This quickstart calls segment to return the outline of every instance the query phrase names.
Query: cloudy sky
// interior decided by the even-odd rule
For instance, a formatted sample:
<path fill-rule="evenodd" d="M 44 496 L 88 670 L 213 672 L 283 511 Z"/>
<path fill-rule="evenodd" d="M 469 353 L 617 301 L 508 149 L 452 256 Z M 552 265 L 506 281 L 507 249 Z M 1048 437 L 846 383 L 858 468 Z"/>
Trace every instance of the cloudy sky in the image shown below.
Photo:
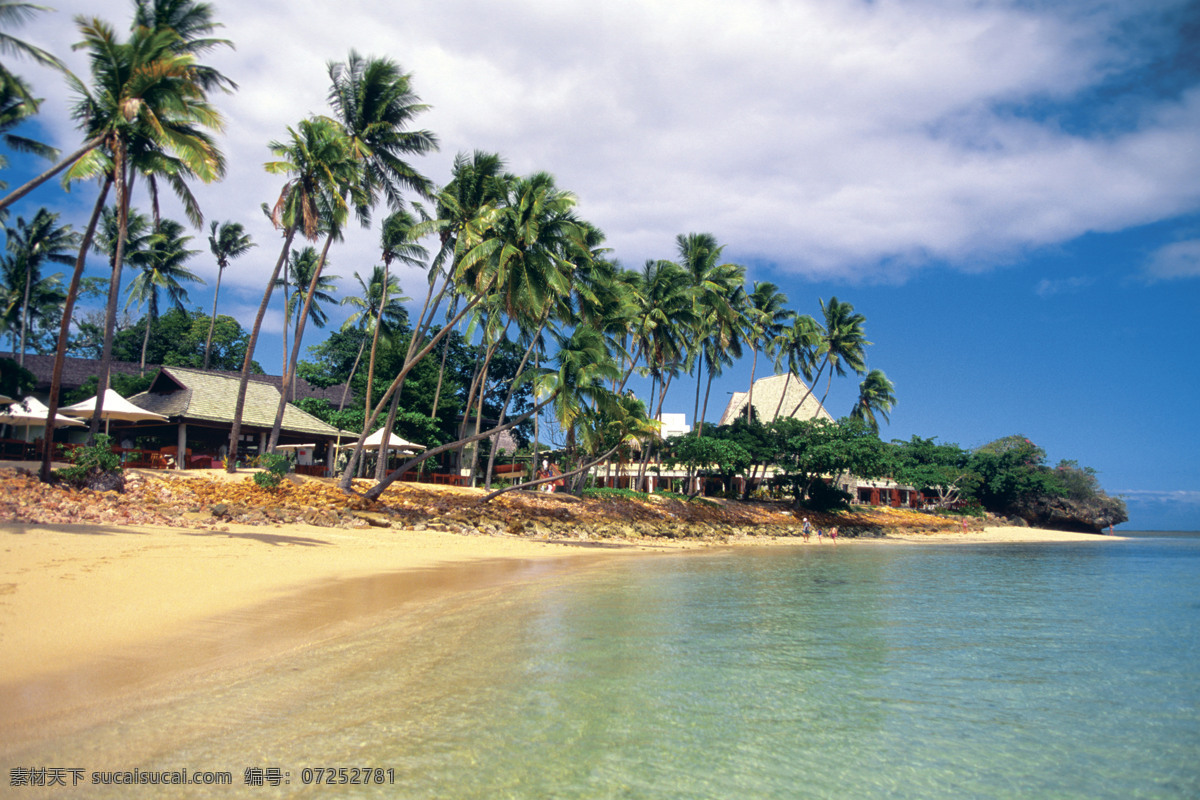
<path fill-rule="evenodd" d="M 676 234 L 707 230 L 725 244 L 725 258 L 746 265 L 750 279 L 776 282 L 800 312 L 818 314 L 818 299 L 836 295 L 866 315 L 871 364 L 894 380 L 899 401 L 883 437 L 931 436 L 972 447 L 1011 433 L 1027 434 L 1056 460 L 1069 457 L 1096 468 L 1106 489 L 1127 495 L 1135 528 L 1200 527 L 1200 437 L 1194 411 L 1200 320 L 1200 4 L 1183 0 L 977 0 L 804 0 L 540 2 L 266 0 L 213 3 L 236 49 L 217 52 L 208 60 L 240 84 L 238 93 L 216 99 L 227 121 L 222 143 L 230 164 L 226 181 L 197 190 L 208 218 L 246 223 L 261 246 L 229 271 L 222 286 L 222 311 L 251 319 L 280 242 L 258 208 L 277 197 L 282 181 L 262 171 L 268 144 L 305 116 L 326 111 L 327 61 L 344 59 L 350 48 L 399 61 L 430 108 L 420 123 L 439 137 L 442 151 L 417 163 L 436 183 L 446 182 L 456 152 L 498 151 L 514 172 L 548 171 L 579 198 L 579 213 L 605 231 L 615 256 L 628 267 L 673 255 Z M 95 13 L 124 29 L 130 16 L 127 2 L 69 0 L 20 31 L 86 75 L 72 16 Z M 66 148 L 79 140 L 67 114 L 71 95 L 53 73 L 21 65 L 46 101 L 40 122 L 47 138 Z M 331 254 L 331 268 L 348 282 L 375 263 L 376 231 L 356 231 Z M 82 185 L 66 198 L 55 188 L 30 199 L 17 213 L 47 203 L 82 224 L 94 190 Z M 750 380 L 748 358 L 714 385 L 709 420 Z M 836 416 L 848 411 L 858 384 L 848 377 L 835 384 L 827 402 Z M 267 336 L 258 355 L 264 365 L 278 363 L 278 338 Z M 691 391 L 680 388 L 675 409 L 692 415 Z M 212 281 L 216 267 L 198 256 L 192 268 Z M 211 301 L 211 289 L 196 288 L 193 302 Z"/>

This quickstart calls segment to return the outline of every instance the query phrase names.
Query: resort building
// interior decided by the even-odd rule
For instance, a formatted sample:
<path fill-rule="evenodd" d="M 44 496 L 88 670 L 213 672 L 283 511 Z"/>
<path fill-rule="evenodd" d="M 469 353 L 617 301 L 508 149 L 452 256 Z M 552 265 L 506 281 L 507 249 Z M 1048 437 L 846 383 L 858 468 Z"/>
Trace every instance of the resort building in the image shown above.
<path fill-rule="evenodd" d="M 747 403 L 752 403 L 754 415 L 762 424 L 768 424 L 778 418 L 790 417 L 802 420 L 819 419 L 834 420 L 802 379 L 791 373 L 757 379 L 749 392 L 734 392 L 720 420 L 719 425 L 729 425 L 740 416 L 745 417 Z"/>

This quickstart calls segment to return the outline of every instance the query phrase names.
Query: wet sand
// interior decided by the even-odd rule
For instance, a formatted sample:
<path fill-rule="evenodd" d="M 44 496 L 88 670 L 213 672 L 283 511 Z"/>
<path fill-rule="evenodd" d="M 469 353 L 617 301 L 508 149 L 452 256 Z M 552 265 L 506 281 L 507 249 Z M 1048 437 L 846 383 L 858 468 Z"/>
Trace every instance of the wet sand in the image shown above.
<path fill-rule="evenodd" d="M 406 604 L 516 581 L 529 581 L 600 558 L 669 553 L 708 547 L 699 543 L 624 543 L 538 540 L 509 536 L 476 536 L 373 528 L 352 530 L 303 526 L 271 527 L 230 525 L 226 531 L 91 525 L 36 526 L 0 523 L 0 745 L 51 733 L 53 727 L 168 682 L 185 680 L 189 674 L 245 665 L 342 635 Z M 840 540 L 838 545 L 929 543 L 1108 541 L 1112 538 L 1018 528 L 992 528 L 981 533 L 915 534 L 868 541 Z M 733 544 L 833 546 L 829 541 L 804 544 L 795 538 L 748 537 Z"/>

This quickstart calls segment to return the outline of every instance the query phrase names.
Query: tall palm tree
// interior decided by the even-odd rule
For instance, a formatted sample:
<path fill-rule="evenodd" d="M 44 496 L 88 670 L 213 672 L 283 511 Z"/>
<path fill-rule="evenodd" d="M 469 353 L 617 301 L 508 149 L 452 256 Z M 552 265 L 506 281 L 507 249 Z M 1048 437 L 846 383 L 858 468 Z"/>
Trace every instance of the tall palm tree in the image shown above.
<path fill-rule="evenodd" d="M 294 291 L 285 305 L 285 322 L 292 326 L 298 336 L 299 330 L 302 292 L 312 282 L 320 256 L 314 247 L 307 246 L 300 250 L 293 249 L 289 257 L 290 284 Z M 317 328 L 324 328 L 329 318 L 319 303 L 336 303 L 337 299 L 330 293 L 336 290 L 337 277 L 323 274 L 317 278 L 317 287 L 308 310 L 307 320 L 312 322 Z M 276 287 L 282 287 L 285 281 L 281 278 L 276 283 Z"/>
<path fill-rule="evenodd" d="M 737 332 L 738 311 L 733 304 L 744 284 L 744 267 L 730 263 L 720 263 L 724 246 L 718 244 L 715 237 L 707 232 L 676 236 L 680 265 L 689 273 L 693 294 L 694 324 L 688 356 L 689 364 L 697 369 L 696 399 L 693 417 L 698 433 L 702 433 L 702 416 L 700 408 L 700 388 L 703 382 L 704 367 L 708 365 L 711 379 L 713 358 L 717 353 L 735 351 L 739 357 L 741 337 Z"/>
<path fill-rule="evenodd" d="M 138 173 L 164 174 L 178 193 L 182 190 L 184 177 L 197 177 L 206 182 L 220 178 L 224 172 L 224 158 L 207 129 L 220 130 L 222 119 L 208 101 L 203 87 L 195 79 L 195 57 L 177 50 L 178 35 L 172 31 L 135 27 L 127 42 L 120 42 L 106 22 L 94 19 L 79 21 L 92 66 L 93 88 L 72 79 L 80 98 L 73 111 L 89 138 L 100 138 L 103 144 L 80 158 L 67 170 L 67 178 L 73 180 L 111 175 L 116 194 L 119 235 L 113 266 L 99 374 L 101 392 L 96 415 L 92 421 L 92 436 L 96 431 L 108 376 L 123 257 L 123 244 L 133 178 Z M 188 209 L 191 216 L 199 213 L 194 206 Z"/>
<path fill-rule="evenodd" d="M 877 417 L 882 417 L 885 422 L 890 421 L 889 415 L 896 402 L 893 384 L 880 369 L 870 370 L 860 385 L 858 398 L 850 414 L 850 418 L 863 421 L 873 433 L 878 434 L 879 428 Z"/>
<path fill-rule="evenodd" d="M 855 312 L 851 304 L 839 302 L 836 297 L 831 297 L 827 305 L 823 299 L 820 303 L 824 318 L 823 329 L 819 351 L 822 361 L 811 386 L 792 412 L 793 416 L 815 388 L 816 381 L 825 369 L 829 369 L 825 391 L 820 401 L 823 405 L 828 395 L 834 375 L 845 376 L 847 367 L 858 374 L 866 373 L 865 356 L 865 347 L 873 344 L 866 340 L 863 328 L 865 317 L 860 313 Z"/>
<path fill-rule="evenodd" d="M 203 283 L 201 278 L 186 268 L 185 263 L 199 251 L 186 249 L 193 237 L 183 235 L 184 227 L 175 220 L 163 219 L 159 224 L 157 231 L 150 236 L 146 260 L 139 273 L 127 288 L 128 297 L 125 308 L 133 304 L 146 306 L 147 310 L 140 365 L 144 375 L 146 354 L 152 325 L 159 317 L 159 292 L 164 289 L 171 304 L 182 311 L 189 298 L 182 282 Z"/>
<path fill-rule="evenodd" d="M 289 176 L 271 212 L 273 223 L 284 231 L 283 244 L 251 329 L 240 380 L 228 450 L 227 469 L 233 472 L 239 441 L 241 424 L 253 355 L 264 318 L 283 265 L 289 254 L 294 236 L 299 232 L 310 241 L 316 241 L 327 221 L 336 213 L 344 216 L 347 207 L 341 195 L 344 182 L 353 179 L 353 162 L 346 139 L 339 125 L 326 118 L 317 117 L 301 121 L 296 128 L 288 128 L 289 140 L 271 142 L 270 149 L 277 159 L 263 165 L 268 172 Z"/>
<path fill-rule="evenodd" d="M 32 296 L 35 287 L 42 282 L 41 269 L 47 263 L 72 264 L 74 260 L 70 252 L 79 245 L 79 235 L 68 225 L 58 225 L 59 215 L 42 207 L 28 223 L 23 217 L 18 217 L 16 228 L 6 228 L 7 241 L 6 246 L 15 268 L 24 274 L 21 284 L 19 364 L 23 367 Z M 49 287 L 40 287 L 43 292 Z M 10 289 L 15 288 L 10 282 Z"/>
<path fill-rule="evenodd" d="M 395 260 L 406 266 L 424 269 L 428 251 L 416 241 L 416 219 L 408 211 L 395 211 L 384 220 L 381 230 L 380 246 L 383 268 L 378 285 L 382 293 L 375 307 L 377 317 L 383 314 L 388 306 L 388 296 L 394 283 L 398 294 L 399 287 L 390 274 L 391 265 Z M 368 378 L 365 393 L 365 414 L 369 414 L 379 339 L 383 331 L 382 320 L 378 317 L 372 325 L 372 343 L 368 363 Z"/>
<path fill-rule="evenodd" d="M 393 336 L 407 322 L 407 312 L 403 304 L 410 299 L 401 296 L 401 289 L 398 279 L 393 275 L 388 274 L 385 266 L 375 265 L 368 281 L 355 271 L 354 276 L 359 285 L 359 291 L 342 298 L 341 304 L 356 309 L 343 325 L 342 330 L 347 331 L 357 328 L 361 331 L 361 340 L 356 356 L 346 380 L 338 410 L 342 411 L 369 338 L 374 345 L 381 341 L 387 343 L 391 341 Z"/>
<path fill-rule="evenodd" d="M 211 222 L 209 240 L 210 251 L 216 259 L 218 267 L 218 275 L 214 293 L 213 306 L 208 333 L 206 338 L 203 368 L 208 369 L 209 365 L 212 339 L 215 326 L 219 293 L 224 270 L 229 266 L 230 261 L 243 255 L 256 246 L 242 224 L 230 221 L 219 223 L 215 220 Z"/>
<path fill-rule="evenodd" d="M 414 119 L 429 109 L 411 89 L 411 75 L 389 58 L 363 57 L 352 49 L 345 62 L 329 62 L 327 66 L 331 84 L 328 99 L 336 118 L 343 126 L 355 158 L 363 162 L 361 201 L 356 204 L 360 218 L 366 221 L 381 192 L 393 210 L 404 208 L 403 190 L 413 191 L 424 197 L 431 197 L 431 182 L 408 163 L 405 158 L 437 151 L 437 137 L 427 130 L 408 130 Z"/>
<path fill-rule="evenodd" d="M 746 420 L 750 421 L 753 401 L 753 389 L 759 351 L 765 348 L 769 350 L 775 347 L 786 325 L 794 315 L 786 308 L 787 298 L 774 283 L 756 281 L 748 297 L 748 301 L 745 307 L 745 322 L 746 340 L 751 346 L 753 354 L 751 375 L 746 408 Z"/>
<path fill-rule="evenodd" d="M 809 393 L 814 382 L 816 369 L 824 339 L 824 330 L 811 315 L 795 315 L 792 319 L 791 324 L 780 333 L 775 363 L 776 373 L 780 370 L 785 362 L 788 370 L 784 388 L 780 393 L 779 400 L 770 420 L 778 419 L 793 374 L 801 375 L 809 385 Z"/>

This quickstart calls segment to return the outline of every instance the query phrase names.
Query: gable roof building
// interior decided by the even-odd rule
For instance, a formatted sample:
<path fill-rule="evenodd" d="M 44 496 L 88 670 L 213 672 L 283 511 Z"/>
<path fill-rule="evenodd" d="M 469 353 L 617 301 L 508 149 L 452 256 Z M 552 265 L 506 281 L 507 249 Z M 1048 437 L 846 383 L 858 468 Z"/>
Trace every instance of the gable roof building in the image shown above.
<path fill-rule="evenodd" d="M 753 406 L 755 415 L 760 422 L 768 424 L 776 419 L 777 408 L 779 417 L 791 417 L 802 420 L 819 419 L 834 420 L 800 377 L 790 373 L 758 379 L 753 384 Z M 740 416 L 744 416 L 747 403 L 750 399 L 750 392 L 734 392 L 720 420 L 719 425 L 728 425 Z"/>
<path fill-rule="evenodd" d="M 162 367 L 147 391 L 133 396 L 129 401 L 147 410 L 164 415 L 173 423 L 193 423 L 206 427 L 228 428 L 232 423 L 239 387 L 239 377 L 233 373 L 221 373 L 181 367 Z M 241 426 L 247 433 L 269 431 L 273 426 L 280 398 L 280 390 L 272 383 L 251 380 L 248 384 Z M 339 431 L 290 403 L 285 408 L 281 431 L 294 436 L 323 439 L 336 438 Z"/>

